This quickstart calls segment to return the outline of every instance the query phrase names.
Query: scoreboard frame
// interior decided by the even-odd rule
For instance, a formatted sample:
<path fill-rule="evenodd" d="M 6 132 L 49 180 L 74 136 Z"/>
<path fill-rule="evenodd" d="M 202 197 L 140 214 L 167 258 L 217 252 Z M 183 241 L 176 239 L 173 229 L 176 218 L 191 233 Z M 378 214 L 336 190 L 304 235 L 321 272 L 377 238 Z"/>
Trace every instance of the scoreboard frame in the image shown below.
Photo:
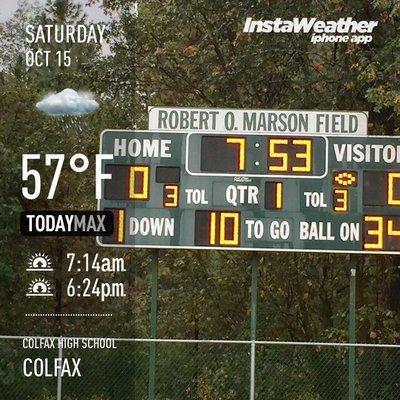
<path fill-rule="evenodd" d="M 287 133 L 246 132 L 242 133 L 226 131 L 171 131 L 155 129 L 144 130 L 116 129 L 104 129 L 100 135 L 100 154 L 110 154 L 102 152 L 103 144 L 103 137 L 106 132 L 113 132 L 143 134 L 155 133 L 166 137 L 173 133 L 186 136 L 186 149 L 188 149 L 188 144 L 189 136 L 194 135 L 204 135 L 215 136 L 219 135 L 240 136 L 260 136 L 305 137 L 309 138 L 316 137 L 323 137 L 326 144 L 325 173 L 321 176 L 309 176 L 269 175 L 265 176 L 244 174 L 206 173 L 191 173 L 188 169 L 188 163 L 189 151 L 187 151 L 184 157 L 185 163 L 185 171 L 188 175 L 213 177 L 216 176 L 242 177 L 275 178 L 290 179 L 294 178 L 305 179 L 323 179 L 329 174 L 329 161 L 328 150 L 329 142 L 328 137 L 337 138 L 346 138 L 353 139 L 357 138 L 355 135 L 347 134 L 323 134 Z M 308 253 L 319 253 L 377 255 L 400 255 L 400 251 L 378 250 L 355 250 L 292 248 L 275 247 L 271 248 L 255 247 L 231 247 L 217 246 L 187 245 L 131 244 L 126 243 L 122 244 L 113 243 L 109 244 L 100 241 L 100 236 L 96 236 L 96 241 L 99 246 L 113 248 L 134 248 L 138 249 L 143 248 L 153 249 L 198 250 L 250 251 Z M 400 136 L 387 136 L 367 135 L 358 138 L 363 139 L 368 138 L 380 140 L 389 138 L 394 139 L 398 139 L 400 144 Z M 100 210 L 101 201 L 104 200 L 104 185 L 102 188 L 102 197 L 97 202 L 97 209 Z M 387 217 L 387 213 L 378 214 L 383 218 Z M 233 212 L 241 212 L 240 208 L 231 210 Z M 361 228 L 361 236 L 360 243 L 362 243 L 363 233 Z M 107 163 L 103 161 L 101 169 L 103 173 L 103 166 Z M 215 212 L 225 212 L 219 209 Z M 364 168 L 357 171 L 364 172 Z M 400 171 L 400 165 L 399 169 L 394 171 Z M 362 224 L 362 218 L 359 223 Z M 363 216 L 362 212 L 359 216 Z"/>

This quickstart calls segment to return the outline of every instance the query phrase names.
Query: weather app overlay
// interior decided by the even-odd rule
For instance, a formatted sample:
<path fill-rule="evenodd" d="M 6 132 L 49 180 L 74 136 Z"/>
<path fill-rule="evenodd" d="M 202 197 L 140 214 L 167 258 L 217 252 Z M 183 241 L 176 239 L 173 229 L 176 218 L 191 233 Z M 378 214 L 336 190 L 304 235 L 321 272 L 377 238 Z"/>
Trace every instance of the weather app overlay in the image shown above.
<path fill-rule="evenodd" d="M 386 0 L 309 2 L 299 1 L 60 0 L 0 0 L 0 400 L 326 400 L 400 400 L 400 171 L 399 2 Z"/>

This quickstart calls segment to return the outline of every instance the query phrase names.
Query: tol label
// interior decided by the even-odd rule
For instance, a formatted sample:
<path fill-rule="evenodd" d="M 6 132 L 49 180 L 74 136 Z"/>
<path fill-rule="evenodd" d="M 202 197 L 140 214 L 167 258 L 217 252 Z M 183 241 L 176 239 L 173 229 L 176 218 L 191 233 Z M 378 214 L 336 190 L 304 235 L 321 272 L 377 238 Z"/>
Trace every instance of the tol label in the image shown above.
<path fill-rule="evenodd" d="M 305 206 L 308 207 L 319 208 L 317 207 L 326 208 L 327 204 L 324 198 L 324 193 L 320 192 L 304 192 L 305 200 Z"/>
<path fill-rule="evenodd" d="M 185 189 L 186 199 L 187 204 L 193 204 L 197 205 L 199 204 L 206 205 L 208 204 L 208 200 L 206 196 L 206 190 L 204 189 Z"/>

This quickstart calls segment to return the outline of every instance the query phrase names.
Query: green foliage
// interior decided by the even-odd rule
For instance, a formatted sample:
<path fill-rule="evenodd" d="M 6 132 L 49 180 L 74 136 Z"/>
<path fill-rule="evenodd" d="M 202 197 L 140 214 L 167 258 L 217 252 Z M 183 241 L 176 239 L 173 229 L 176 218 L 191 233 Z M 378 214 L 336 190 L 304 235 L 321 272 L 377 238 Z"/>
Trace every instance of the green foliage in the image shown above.
<path fill-rule="evenodd" d="M 150 0 L 139 4 L 138 19 L 121 19 L 115 22 L 110 34 L 124 39 L 113 43 L 114 61 L 112 76 L 127 88 L 136 88 L 136 110 L 141 128 L 145 128 L 145 113 L 148 105 L 364 110 L 370 112 L 370 134 L 396 134 L 399 124 L 399 41 L 397 33 L 400 9 L 394 1 L 374 1 L 282 2 L 272 4 L 244 0 L 235 2 L 213 1 Z M 259 256 L 260 268 L 258 338 L 304 339 L 347 340 L 348 274 L 346 257 L 329 255 L 298 255 L 265 253 L 264 257 Z M 211 253 L 206 256 L 183 252 L 168 252 L 162 259 L 161 275 L 160 306 L 161 331 L 174 336 L 208 337 L 218 331 L 217 337 L 247 337 L 249 324 L 249 254 Z M 395 257 L 359 257 L 357 304 L 368 314 L 380 316 L 376 320 L 364 319 L 360 313 L 358 321 L 358 340 L 382 340 L 397 341 L 395 331 L 399 326 L 399 313 L 393 309 L 395 294 L 387 287 L 395 287 L 399 279 Z M 365 45 L 349 43 L 312 45 L 307 35 L 261 34 L 246 34 L 242 32 L 245 18 L 249 16 L 259 19 L 290 18 L 297 16 L 300 8 L 304 14 L 327 20 L 350 16 L 358 20 L 380 20 L 371 44 Z M 133 1 L 109 0 L 103 4 L 126 17 L 126 10 Z M 130 98 L 127 92 L 119 91 L 120 96 Z M 184 304 L 186 313 L 178 312 Z"/>

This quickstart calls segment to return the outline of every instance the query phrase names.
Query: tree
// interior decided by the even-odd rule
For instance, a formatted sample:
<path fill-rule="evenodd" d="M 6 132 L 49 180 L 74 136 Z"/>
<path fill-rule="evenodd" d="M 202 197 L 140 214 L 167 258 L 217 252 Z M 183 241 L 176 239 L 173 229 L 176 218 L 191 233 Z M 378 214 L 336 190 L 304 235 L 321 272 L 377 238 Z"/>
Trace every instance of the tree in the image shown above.
<path fill-rule="evenodd" d="M 144 122 L 147 105 L 195 106 L 300 109 L 353 109 L 370 111 L 370 134 L 394 134 L 400 122 L 397 100 L 399 93 L 398 65 L 400 44 L 396 30 L 399 20 L 399 7 L 391 1 L 343 2 L 279 2 L 273 4 L 243 0 L 231 4 L 221 0 L 196 2 L 150 0 L 139 4 L 138 19 L 116 20 L 111 34 L 118 39 L 113 44 L 114 57 L 110 73 L 116 80 L 136 89 L 138 121 Z M 267 256 L 261 264 L 265 266 L 265 280 L 260 290 L 267 306 L 260 317 L 261 321 L 267 321 L 262 337 L 279 337 L 282 331 L 292 339 L 346 338 L 346 327 L 348 278 L 345 269 L 346 259 L 336 256 Z M 300 8 L 303 15 L 312 15 L 323 20 L 336 20 L 346 14 L 358 20 L 378 20 L 380 25 L 373 35 L 373 42 L 365 46 L 349 43 L 312 45 L 307 34 L 244 34 L 243 29 L 244 19 L 249 16 L 257 19 L 290 18 L 297 17 Z M 386 267 L 384 281 L 378 285 L 381 268 L 376 257 L 361 257 L 358 278 L 359 307 L 367 307 L 367 313 L 375 314 L 376 295 L 386 297 L 389 292 L 385 287 L 397 284 L 397 261 L 389 257 L 381 258 Z M 106 8 L 122 14 L 134 1 L 109 0 L 104 2 Z M 368 340 L 369 333 L 377 327 L 359 316 L 359 340 Z M 399 326 L 399 317 L 389 312 L 385 304 L 380 303 L 380 316 L 388 315 L 386 326 Z M 283 263 L 293 269 L 290 280 L 286 280 L 280 269 Z M 391 328 L 380 333 L 391 341 L 399 339 Z M 239 314 L 247 315 L 245 306 Z M 372 276 L 376 276 L 375 285 L 371 283 Z M 134 55 L 130 50 L 133 45 L 135 49 Z"/>

